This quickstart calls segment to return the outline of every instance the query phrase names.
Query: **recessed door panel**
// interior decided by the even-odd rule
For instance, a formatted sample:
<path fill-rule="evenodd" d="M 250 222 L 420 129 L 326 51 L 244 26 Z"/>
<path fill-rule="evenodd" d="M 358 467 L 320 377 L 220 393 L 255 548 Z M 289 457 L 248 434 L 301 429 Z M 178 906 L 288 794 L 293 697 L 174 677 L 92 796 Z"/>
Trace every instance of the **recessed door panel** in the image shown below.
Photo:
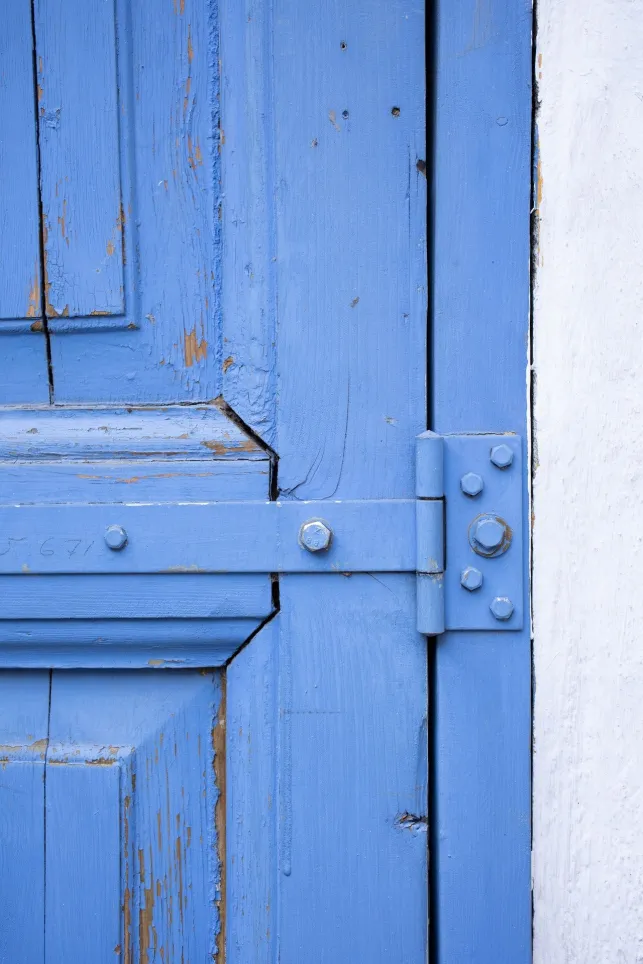
<path fill-rule="evenodd" d="M 13 0 L 2 7 L 0 35 L 0 112 L 3 128 L 0 138 L 0 297 L 0 404 L 48 402 L 49 394 L 46 342 L 44 335 L 38 187 L 37 141 L 35 115 L 36 89 L 34 73 L 31 0 Z"/>

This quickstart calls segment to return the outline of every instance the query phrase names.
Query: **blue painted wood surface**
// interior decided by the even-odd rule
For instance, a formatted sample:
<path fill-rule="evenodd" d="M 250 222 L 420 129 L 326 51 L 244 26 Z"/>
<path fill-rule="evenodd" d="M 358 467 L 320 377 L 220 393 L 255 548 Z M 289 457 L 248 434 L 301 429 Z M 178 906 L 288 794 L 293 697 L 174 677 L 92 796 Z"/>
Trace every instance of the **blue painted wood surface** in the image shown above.
<path fill-rule="evenodd" d="M 44 960 L 44 921 L 45 757 L 47 745 L 50 675 L 49 671 L 25 673 L 15 671 L 0 673 L 0 901 L 2 909 L 0 923 L 0 963 L 5 964 L 41 964 Z"/>
<path fill-rule="evenodd" d="M 68 0 L 36 0 L 34 8 L 37 66 L 46 313 L 51 318 L 121 314 L 124 306 L 122 222 L 123 218 L 119 166 L 119 129 L 116 62 L 115 7 L 103 0 L 86 0 L 81 4 L 70 4 Z"/>
<path fill-rule="evenodd" d="M 100 504 L 0 505 L 0 574 L 167 574 L 315 572 L 416 571 L 415 504 L 412 500 L 317 501 L 311 502 L 219 502 L 187 504 Z M 329 550 L 311 554 L 298 541 L 302 523 L 322 517 L 332 529 L 333 537 Z M 127 544 L 117 553 L 107 546 L 104 536 L 109 526 L 120 525 L 127 534 Z"/>
<path fill-rule="evenodd" d="M 46 895 L 47 907 L 45 937 L 48 961 L 83 960 L 159 964 L 163 961 L 204 961 L 214 958 L 220 925 L 217 907 L 220 897 L 220 874 L 217 847 L 218 793 L 215 783 L 215 767 L 219 766 L 221 683 L 217 673 L 57 673 L 53 675 L 47 771 Z"/>
<path fill-rule="evenodd" d="M 278 451 L 280 500 L 389 499 L 414 498 L 414 436 L 425 428 L 426 283 L 423 8 L 411 3 L 276 2 L 259 6 L 225 2 L 221 4 L 223 237 L 224 392 L 228 402 Z M 379 575 L 286 576 L 280 580 L 280 612 L 231 663 L 228 670 L 228 802 L 229 961 L 416 961 L 425 960 L 427 935 L 426 744 L 426 641 L 415 632 L 414 577 Z"/>
<path fill-rule="evenodd" d="M 48 401 L 49 395 L 46 348 L 43 330 L 38 198 L 38 178 L 35 103 L 36 96 L 32 52 L 31 0 L 16 0 L 3 6 L 0 36 L 0 115 L 3 119 L 3 133 L 0 139 L 0 257 L 2 280 L 0 287 L 0 405 Z"/>
<path fill-rule="evenodd" d="M 426 889 L 427 823 L 426 641 L 415 630 L 413 576 L 286 576 L 281 583 L 281 612 L 228 667 L 228 962 L 268 961 L 424 961 L 427 922 Z"/>
<path fill-rule="evenodd" d="M 0 289 L 0 319 L 38 319 L 41 313 L 37 148 L 34 115 L 35 96 L 32 54 L 32 28 L 30 0 L 16 0 L 3 8 L 0 36 L 0 114 L 3 118 L 4 131 L 0 141 L 0 177 L 4 188 L 0 193 L 0 263 L 2 267 L 2 285 Z"/>
<path fill-rule="evenodd" d="M 52 51 L 52 96 L 47 105 L 57 127 L 43 144 L 43 199 L 49 198 L 52 222 L 48 235 L 66 258 L 55 278 L 56 312 L 62 315 L 70 297 L 69 316 L 52 318 L 50 326 L 55 395 L 58 402 L 141 402 L 206 401 L 218 396 L 221 380 L 218 232 L 217 30 L 211 0 L 144 0 L 88 3 L 80 20 L 71 0 L 57 0 L 55 6 L 42 1 L 39 46 L 47 38 Z M 80 250 L 64 240 L 56 218 L 61 217 L 54 184 L 60 179 L 67 188 L 68 208 L 86 243 Z M 68 294 L 78 272 L 89 278 L 99 257 L 105 261 L 108 279 L 103 287 L 86 282 L 85 293 Z M 83 216 L 72 208 L 73 197 L 81 201 L 95 176 L 101 178 L 96 210 Z M 96 137 L 78 139 L 94 113 L 103 114 Z M 84 97 L 75 98 L 75 78 L 83 64 Z M 121 237 L 123 246 L 123 293 L 118 278 Z M 97 55 L 92 59 L 92 30 L 100 33 Z M 81 48 L 77 63 L 65 54 L 75 44 Z M 120 207 L 112 217 L 120 176 Z M 114 132 L 113 105 L 118 109 L 118 136 Z M 102 141 L 108 146 L 104 157 L 97 157 Z M 65 111 L 65 98 L 71 99 L 71 110 Z M 76 142 L 76 153 L 66 150 Z"/>
<path fill-rule="evenodd" d="M 412 0 L 340 2 L 170 0 L 90 2 L 77 17 L 72 0 L 36 0 L 36 68 L 42 80 L 40 141 L 53 399 L 83 407 L 18 413 L 2 444 L 2 504 L 19 502 L 39 551 L 19 564 L 46 571 L 40 528 L 53 513 L 57 537 L 66 536 L 68 514 L 111 522 L 113 512 L 148 512 L 159 541 L 148 539 L 161 566 L 163 530 L 186 557 L 221 534 L 216 524 L 184 526 L 184 509 L 201 519 L 199 502 L 265 510 L 283 514 L 298 522 L 238 530 L 246 567 L 261 555 L 287 572 L 273 596 L 268 579 L 176 573 L 162 600 L 148 564 L 104 550 L 125 580 L 97 589 L 88 563 L 76 576 L 22 574 L 25 605 L 9 590 L 2 648 L 8 664 L 34 667 L 24 678 L 37 725 L 6 730 L 20 751 L 6 769 L 30 803 L 10 821 L 23 829 L 29 862 L 16 893 L 33 892 L 37 918 L 47 882 L 46 938 L 30 935 L 29 958 L 18 941 L 21 903 L 6 897 L 17 923 L 5 941 L 7 961 L 79 959 L 91 942 L 92 960 L 139 961 L 221 959 L 225 942 L 229 962 L 424 961 L 427 941 L 427 651 L 415 628 L 414 575 L 376 571 L 378 539 L 385 555 L 399 548 L 379 525 L 354 525 L 349 539 L 370 556 L 369 572 L 343 575 L 341 541 L 326 560 L 305 565 L 339 570 L 292 575 L 303 552 L 294 539 L 310 499 L 334 513 L 334 503 L 414 499 L 414 437 L 425 428 L 426 269 L 423 9 Z M 529 9 L 496 0 L 481 13 L 468 3 L 456 10 L 438 5 L 433 409 L 437 431 L 524 431 L 529 199 Z M 438 644 L 435 669 L 434 964 L 526 962 L 529 938 L 529 640 L 491 634 L 448 636 Z M 31 332 L 29 308 L 14 321 L 1 322 L 0 402 L 39 404 L 49 399 L 43 332 Z M 212 666 L 226 661 L 228 729 L 224 780 L 222 677 L 209 671 L 151 673 L 141 667 Z M 48 675 L 36 666 L 76 666 L 53 674 L 47 766 L 33 755 L 49 711 Z M 17 675 L 2 675 L 10 713 L 23 704 Z M 238 428 L 234 412 L 210 404 L 219 394 L 278 457 Z M 99 845 L 86 860 L 77 840 L 90 834 Z M 220 849 L 226 788 L 227 855 Z M 216 906 L 227 892 L 227 933 Z M 130 543 L 143 560 L 146 536 Z"/>
<path fill-rule="evenodd" d="M 425 424 L 426 291 L 424 25 L 423 6 L 407 1 L 344 4 L 337 0 L 317 0 L 304 6 L 283 0 L 261 5 L 222 1 L 222 97 L 223 256 L 224 392 L 229 403 L 279 451 L 281 490 L 298 498 L 365 497 L 388 498 L 413 495 L 413 439 Z"/>
<path fill-rule="evenodd" d="M 526 371 L 528 358 L 531 107 L 531 4 L 527 1 L 492 0 L 483 6 L 468 0 L 456 6 L 440 1 L 436 8 L 436 65 L 434 219 L 433 361 L 430 381 L 435 431 L 442 432 L 479 431 L 515 432 L 527 437 Z M 496 964 L 500 961 L 527 964 L 531 954 L 530 829 L 530 750 L 531 670 L 529 629 L 518 634 L 472 633 L 448 634 L 437 643 L 435 667 L 435 780 L 433 798 L 434 964 Z M 524 545 L 527 545 L 529 512 L 525 511 Z M 530 578 L 525 553 L 525 586 Z"/>

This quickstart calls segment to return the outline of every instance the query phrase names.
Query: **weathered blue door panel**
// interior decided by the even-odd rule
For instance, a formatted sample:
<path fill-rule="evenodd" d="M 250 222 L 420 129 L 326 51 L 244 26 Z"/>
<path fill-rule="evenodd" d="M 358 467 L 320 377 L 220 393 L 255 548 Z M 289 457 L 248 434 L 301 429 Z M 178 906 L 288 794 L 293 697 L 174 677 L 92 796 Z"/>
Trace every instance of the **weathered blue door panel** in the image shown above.
<path fill-rule="evenodd" d="M 45 760 L 47 745 L 50 673 L 46 671 L 36 672 L 5 671 L 0 674 L 0 901 L 2 908 L 0 924 L 0 960 L 5 964 L 39 964 L 44 961 L 44 917 L 45 895 L 44 851 L 45 829 Z"/>
<path fill-rule="evenodd" d="M 53 391 L 56 402 L 113 402 L 150 403 L 212 400 L 219 394 L 221 382 L 218 210 L 220 200 L 218 182 L 219 149 L 216 53 L 216 12 L 210 0 L 135 0 L 94 0 L 78 5 L 66 0 L 35 0 L 35 33 L 39 92 L 40 174 L 43 221 L 43 275 L 53 371 Z"/>
<path fill-rule="evenodd" d="M 35 120 L 36 89 L 34 80 L 31 6 L 30 0 L 16 0 L 3 6 L 0 36 L 0 116 L 4 125 L 0 140 L 0 274 L 0 404 L 45 402 L 49 400 L 48 370 L 42 308 L 37 147 Z"/>
<path fill-rule="evenodd" d="M 221 900 L 218 842 L 215 824 L 221 807 L 215 782 L 224 745 L 221 734 L 222 691 L 219 674 L 206 672 L 160 673 L 149 671 L 126 673 L 53 673 L 46 769 L 46 961 L 85 960 L 90 949 L 92 962 L 123 962 L 206 961 L 214 956 L 221 927 L 217 908 Z"/>
<path fill-rule="evenodd" d="M 427 935 L 427 707 L 426 640 L 415 631 L 413 576 L 364 574 L 352 576 L 286 576 L 281 583 L 281 612 L 233 661 L 228 671 L 228 962 L 242 962 L 297 961 L 424 961 Z"/>
<path fill-rule="evenodd" d="M 424 5 L 413 0 L 264 0 L 18 0 L 0 14 L 0 103 L 12 137 L 0 139 L 3 275 L 0 284 L 0 899 L 0 964 L 250 962 L 383 962 L 448 964 L 528 961 L 529 633 L 449 633 L 438 642 L 431 678 L 426 638 L 416 631 L 417 524 L 415 473 L 415 438 L 427 428 L 427 186 Z M 472 8 L 437 10 L 434 315 L 431 392 L 436 431 L 526 432 L 524 398 L 528 191 L 528 9 L 495 0 L 483 16 Z M 319 526 L 326 543 L 309 552 L 302 524 Z M 429 924 L 428 852 L 432 836 L 433 918 Z M 433 786 L 427 760 L 434 733 Z"/>

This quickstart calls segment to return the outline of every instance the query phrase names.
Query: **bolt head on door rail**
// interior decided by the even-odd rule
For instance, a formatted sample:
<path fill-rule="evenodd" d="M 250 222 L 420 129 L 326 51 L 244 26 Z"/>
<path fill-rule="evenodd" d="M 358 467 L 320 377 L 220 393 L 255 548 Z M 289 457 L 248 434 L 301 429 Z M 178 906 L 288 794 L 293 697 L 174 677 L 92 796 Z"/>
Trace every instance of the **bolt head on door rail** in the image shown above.
<path fill-rule="evenodd" d="M 310 552 L 326 551 L 330 546 L 332 539 L 332 531 L 322 520 L 311 520 L 306 522 L 301 526 L 299 534 L 299 541 L 301 546 Z"/>

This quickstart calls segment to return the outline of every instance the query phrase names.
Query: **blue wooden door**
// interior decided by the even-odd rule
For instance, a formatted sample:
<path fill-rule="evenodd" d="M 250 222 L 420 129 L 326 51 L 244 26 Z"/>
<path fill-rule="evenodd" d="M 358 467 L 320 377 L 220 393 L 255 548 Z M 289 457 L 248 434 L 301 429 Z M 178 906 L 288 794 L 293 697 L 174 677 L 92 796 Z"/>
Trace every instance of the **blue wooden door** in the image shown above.
<path fill-rule="evenodd" d="M 424 8 L 413 0 L 361 2 L 265 0 L 11 0 L 0 13 L 0 175 L 0 887 L 0 961 L 9 964 L 129 964 L 423 962 L 429 947 L 429 654 L 435 651 L 416 627 L 416 436 L 427 428 L 427 176 Z M 473 955 L 442 957 L 437 921 L 431 930 L 434 963 L 525 961 L 524 879 L 508 876 L 521 909 L 503 933 L 468 928 Z M 461 924 L 453 906 L 442 909 L 445 946 Z M 493 420 L 482 431 L 522 431 Z M 458 770 L 460 750 L 449 747 L 450 766 Z M 438 897 L 445 865 L 432 872 Z M 511 634 L 485 633 L 503 647 Z"/>

